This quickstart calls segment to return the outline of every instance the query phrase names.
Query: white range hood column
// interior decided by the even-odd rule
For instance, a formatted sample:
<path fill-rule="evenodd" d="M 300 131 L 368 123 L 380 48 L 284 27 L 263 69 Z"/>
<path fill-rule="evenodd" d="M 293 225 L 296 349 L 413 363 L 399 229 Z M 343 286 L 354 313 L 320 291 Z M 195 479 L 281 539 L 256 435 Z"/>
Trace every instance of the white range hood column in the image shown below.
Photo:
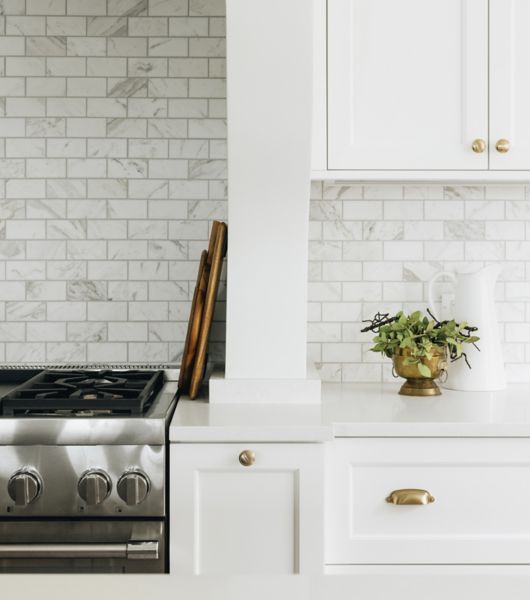
<path fill-rule="evenodd" d="M 308 374 L 306 357 L 308 241 L 311 158 L 313 20 L 313 3 L 307 0 L 227 0 L 228 156 L 229 197 L 228 204 L 228 281 L 226 375 L 210 380 L 210 402 L 320 402 L 320 381 L 314 373 Z"/>

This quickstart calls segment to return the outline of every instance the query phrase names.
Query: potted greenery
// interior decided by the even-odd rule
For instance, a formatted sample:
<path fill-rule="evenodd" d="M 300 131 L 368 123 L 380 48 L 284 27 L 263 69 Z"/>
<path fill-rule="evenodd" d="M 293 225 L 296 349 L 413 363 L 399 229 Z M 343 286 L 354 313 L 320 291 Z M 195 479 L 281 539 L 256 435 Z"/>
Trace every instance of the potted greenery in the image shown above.
<path fill-rule="evenodd" d="M 393 372 L 407 380 L 400 389 L 400 394 L 424 396 L 439 395 L 440 391 L 434 380 L 438 378 L 446 371 L 448 358 L 452 361 L 463 359 L 471 369 L 465 350 L 465 344 L 472 344 L 476 347 L 479 337 L 473 334 L 478 330 L 464 322 L 459 323 L 454 320 L 446 321 L 438 321 L 428 309 L 428 316 L 423 315 L 420 310 L 408 315 L 401 311 L 394 316 L 378 313 L 362 331 L 374 331 L 377 335 L 373 339 L 374 344 L 370 351 L 379 352 L 393 360 Z"/>

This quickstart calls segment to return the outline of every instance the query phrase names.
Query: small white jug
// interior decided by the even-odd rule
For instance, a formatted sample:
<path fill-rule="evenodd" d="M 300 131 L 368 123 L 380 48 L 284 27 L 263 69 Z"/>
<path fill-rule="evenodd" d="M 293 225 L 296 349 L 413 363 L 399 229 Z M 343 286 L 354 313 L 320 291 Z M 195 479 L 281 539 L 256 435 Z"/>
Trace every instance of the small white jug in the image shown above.
<path fill-rule="evenodd" d="M 455 300 L 453 317 L 457 322 L 466 321 L 469 325 L 478 327 L 477 335 L 481 338 L 477 344 L 480 351 L 470 344 L 465 346 L 464 350 L 471 366 L 470 370 L 463 359 L 449 364 L 447 381 L 442 385 L 450 389 L 468 391 L 495 391 L 505 389 L 506 385 L 503 356 L 495 307 L 494 290 L 497 279 L 502 270 L 502 265 L 493 264 L 485 267 L 476 272 L 455 274 L 451 272 L 443 271 L 435 275 L 429 282 L 429 300 L 430 310 L 438 318 L 438 312 L 435 308 L 434 297 L 434 283 L 442 277 L 449 277 L 455 285 Z"/>

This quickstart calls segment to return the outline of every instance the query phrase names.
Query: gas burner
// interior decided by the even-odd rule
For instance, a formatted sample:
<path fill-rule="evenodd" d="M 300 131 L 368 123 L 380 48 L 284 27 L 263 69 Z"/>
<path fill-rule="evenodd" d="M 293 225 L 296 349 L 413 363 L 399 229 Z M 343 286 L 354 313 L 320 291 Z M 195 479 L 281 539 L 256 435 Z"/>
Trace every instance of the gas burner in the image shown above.
<path fill-rule="evenodd" d="M 69 373 L 53 371 L 43 371 L 10 392 L 0 400 L 0 414 L 6 416 L 29 417 L 33 416 L 76 417 L 115 416 L 141 416 L 146 412 L 164 383 L 164 371 L 121 371 L 117 373 L 110 371 L 73 371 Z"/>

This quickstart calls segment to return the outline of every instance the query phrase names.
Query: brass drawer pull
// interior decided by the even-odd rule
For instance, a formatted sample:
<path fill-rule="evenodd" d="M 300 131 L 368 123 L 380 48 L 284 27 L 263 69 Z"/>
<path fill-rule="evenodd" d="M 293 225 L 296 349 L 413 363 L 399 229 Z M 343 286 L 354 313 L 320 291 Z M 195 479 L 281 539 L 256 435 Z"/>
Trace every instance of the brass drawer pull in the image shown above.
<path fill-rule="evenodd" d="M 243 450 L 239 455 L 239 461 L 241 465 L 245 467 L 249 467 L 253 465 L 255 462 L 256 457 L 254 451 L 250 450 L 246 449 L 248 450 Z"/>
<path fill-rule="evenodd" d="M 479 138 L 474 140 L 472 144 L 472 148 L 473 152 L 478 153 L 483 153 L 486 149 L 486 144 L 485 140 Z"/>
<path fill-rule="evenodd" d="M 391 503 L 397 505 L 424 505 L 432 503 L 436 500 L 427 490 L 419 489 L 401 489 L 392 491 L 386 499 L 386 503 Z"/>
<path fill-rule="evenodd" d="M 510 149 L 510 144 L 509 140 L 505 139 L 499 139 L 496 144 L 496 150 L 500 153 L 507 153 Z"/>

